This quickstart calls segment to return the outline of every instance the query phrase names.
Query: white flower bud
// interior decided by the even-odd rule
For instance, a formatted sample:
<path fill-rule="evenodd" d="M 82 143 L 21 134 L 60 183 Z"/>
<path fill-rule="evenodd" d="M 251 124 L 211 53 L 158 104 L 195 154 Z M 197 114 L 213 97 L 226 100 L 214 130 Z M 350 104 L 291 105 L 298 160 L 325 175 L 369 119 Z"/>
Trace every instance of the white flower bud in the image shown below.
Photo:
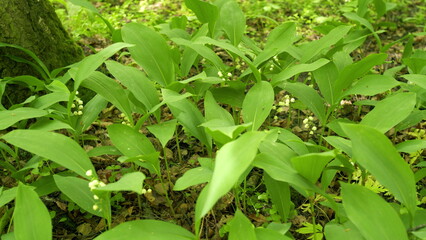
<path fill-rule="evenodd" d="M 71 106 L 71 108 L 75 108 L 77 106 L 73 103 Z"/>
<path fill-rule="evenodd" d="M 79 99 L 77 102 L 79 105 L 83 105 L 83 101 Z"/>
<path fill-rule="evenodd" d="M 103 187 L 107 185 L 103 182 L 100 182 L 99 185 L 101 187 Z"/>
<path fill-rule="evenodd" d="M 312 131 L 316 131 L 317 129 L 316 125 L 315 127 L 314 125 L 312 128 Z"/>
<path fill-rule="evenodd" d="M 303 124 L 307 124 L 309 120 L 307 119 L 309 118 L 305 118 L 303 121 Z"/>
<path fill-rule="evenodd" d="M 307 118 L 311 121 L 313 121 L 313 117 L 311 116 L 310 116 Z"/>
<path fill-rule="evenodd" d="M 89 181 L 89 185 L 88 183 L 90 189 L 92 190 L 96 188 L 99 184 L 99 181 L 95 179 L 96 180 L 94 180 L 90 182 Z"/>
<path fill-rule="evenodd" d="M 292 98 L 291 97 L 290 102 L 294 103 L 296 101 L 294 100 L 296 99 Z"/>
<path fill-rule="evenodd" d="M 79 114 L 77 113 L 79 112 L 75 111 L 74 110 L 73 115 L 77 116 Z"/>
<path fill-rule="evenodd" d="M 79 105 L 78 109 L 81 110 L 85 107 L 83 105 Z"/>
<path fill-rule="evenodd" d="M 93 171 L 91 170 L 87 170 L 85 174 L 87 175 L 85 176 L 91 177 L 93 175 Z"/>
<path fill-rule="evenodd" d="M 313 135 L 313 131 L 311 131 L 310 130 L 309 135 Z"/>
<path fill-rule="evenodd" d="M 228 72 L 230 73 L 227 73 L 228 78 L 229 77 L 232 77 L 232 73 Z"/>
<path fill-rule="evenodd" d="M 309 124 L 305 124 L 304 126 L 305 128 L 309 128 Z"/>
<path fill-rule="evenodd" d="M 82 111 L 79 111 L 78 110 L 77 115 L 81 116 L 83 113 Z"/>
<path fill-rule="evenodd" d="M 274 116 L 273 118 L 274 120 L 278 120 L 278 116 Z"/>
<path fill-rule="evenodd" d="M 74 94 L 78 95 L 79 93 L 79 91 L 75 91 L 77 92 Z"/>
<path fill-rule="evenodd" d="M 223 73 L 220 71 L 217 73 L 219 77 L 223 77 Z"/>
<path fill-rule="evenodd" d="M 96 195 L 95 195 L 92 197 L 96 200 L 99 200 L 99 197 Z"/>
<path fill-rule="evenodd" d="M 94 211 L 97 211 L 99 208 L 99 206 L 95 204 L 96 205 L 92 205 L 94 206 L 92 207 Z"/>
<path fill-rule="evenodd" d="M 147 192 L 147 190 L 146 189 L 142 189 L 142 194 L 146 194 Z"/>

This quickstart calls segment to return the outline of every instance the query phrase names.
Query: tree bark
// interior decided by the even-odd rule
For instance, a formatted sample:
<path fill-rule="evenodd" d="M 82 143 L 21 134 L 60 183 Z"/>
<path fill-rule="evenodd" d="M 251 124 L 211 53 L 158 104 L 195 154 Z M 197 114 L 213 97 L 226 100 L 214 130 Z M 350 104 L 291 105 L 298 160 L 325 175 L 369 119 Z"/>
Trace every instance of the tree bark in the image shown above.
<path fill-rule="evenodd" d="M 49 0 L 0 0 L 0 42 L 18 45 L 34 52 L 44 63 L 50 71 L 57 68 L 66 66 L 82 59 L 83 53 L 81 49 L 69 36 L 63 27 L 53 8 Z M 14 61 L 7 56 L 16 56 L 30 60 L 26 54 L 19 50 L 7 47 L 0 47 L 0 79 L 8 76 L 29 75 L 40 76 L 35 70 L 27 64 Z"/>

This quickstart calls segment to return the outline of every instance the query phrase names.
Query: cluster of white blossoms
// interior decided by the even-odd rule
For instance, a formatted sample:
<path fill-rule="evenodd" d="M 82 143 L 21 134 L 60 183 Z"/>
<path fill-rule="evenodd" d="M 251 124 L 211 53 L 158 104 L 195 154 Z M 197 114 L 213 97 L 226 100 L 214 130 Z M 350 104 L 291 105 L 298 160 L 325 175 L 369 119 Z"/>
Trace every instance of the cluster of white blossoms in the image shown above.
<path fill-rule="evenodd" d="M 82 111 L 84 107 L 83 105 L 83 101 L 78 97 L 77 96 L 79 93 L 80 92 L 76 91 L 76 97 L 75 97 L 73 102 L 71 106 L 72 110 L 74 110 L 73 113 L 73 115 L 77 116 L 81 116 L 83 113 L 83 111 Z"/>
<path fill-rule="evenodd" d="M 88 185 L 91 191 L 92 191 L 97 188 L 106 186 L 106 184 L 99 180 L 95 178 L 90 181 Z M 91 177 L 93 176 L 93 171 L 91 170 L 87 170 L 86 172 L 86 176 Z M 96 211 L 99 209 L 99 206 L 96 204 L 94 204 L 92 208 L 95 212 Z M 99 200 L 99 195 L 98 197 L 95 193 L 93 197 L 95 200 Z"/>
<path fill-rule="evenodd" d="M 284 95 L 284 97 L 278 103 L 278 108 L 277 106 L 273 106 L 272 109 L 277 111 L 275 112 L 279 113 L 283 112 L 287 109 L 284 108 L 288 108 L 290 105 L 290 104 L 295 102 L 295 98 L 291 97 L 289 96 L 291 95 Z M 274 120 L 277 120 L 278 118 L 279 117 L 275 115 L 274 118 Z"/>
<path fill-rule="evenodd" d="M 122 120 L 121 124 L 131 126 L 131 124 L 129 118 L 123 113 L 122 113 L 118 116 L 121 116 L 119 117 L 123 119 L 123 122 Z"/>
<path fill-rule="evenodd" d="M 273 64 L 270 64 L 269 70 L 272 71 L 274 70 L 275 66 L 275 64 L 271 63 Z M 274 55 L 273 60 L 277 62 L 278 61 L 278 57 L 276 55 L 275 57 Z"/>
<path fill-rule="evenodd" d="M 221 71 L 217 71 L 219 72 L 217 73 L 220 78 L 224 81 L 226 80 L 226 79 L 222 72 Z M 231 72 L 229 72 L 226 74 L 228 78 L 232 78 L 232 76 L 233 76 Z"/>
<path fill-rule="evenodd" d="M 310 135 L 314 134 L 314 133 L 317 129 L 316 125 L 315 127 L 313 120 L 315 119 L 311 116 L 308 117 L 303 120 L 304 128 L 308 130 Z"/>

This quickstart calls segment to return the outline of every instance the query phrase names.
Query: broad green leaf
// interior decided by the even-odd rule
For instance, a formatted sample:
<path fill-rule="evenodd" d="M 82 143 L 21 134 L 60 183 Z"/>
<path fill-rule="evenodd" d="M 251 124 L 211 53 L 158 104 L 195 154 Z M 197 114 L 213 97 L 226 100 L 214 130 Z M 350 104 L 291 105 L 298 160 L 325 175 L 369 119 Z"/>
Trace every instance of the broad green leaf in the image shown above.
<path fill-rule="evenodd" d="M 64 102 L 69 100 L 69 93 L 59 92 L 52 92 L 54 93 L 49 93 L 44 95 L 37 98 L 29 104 L 30 107 L 40 109 L 45 109 L 51 106 L 56 103 L 60 102 Z"/>
<path fill-rule="evenodd" d="M 291 240 L 294 238 L 291 238 L 278 232 L 271 229 L 258 227 L 258 228 L 255 229 L 256 237 L 259 240 Z"/>
<path fill-rule="evenodd" d="M 229 234 L 228 239 L 231 240 L 238 240 L 242 239 L 249 240 L 257 240 L 254 227 L 253 225 L 247 217 L 239 210 L 237 210 L 232 220 L 228 223 L 229 229 Z"/>
<path fill-rule="evenodd" d="M 1 194 L 0 195 L 0 207 L 2 207 L 6 204 L 15 199 L 17 191 L 17 187 L 13 187 L 13 188 L 7 190 L 3 190 Z"/>
<path fill-rule="evenodd" d="M 282 128 L 277 128 L 279 133 L 278 138 L 280 141 L 290 147 L 293 151 L 299 155 L 301 155 L 309 153 L 309 151 L 307 147 L 303 141 L 297 136 L 290 131 L 286 129 Z"/>
<path fill-rule="evenodd" d="M 96 216 L 103 217 L 103 213 L 98 210 L 93 210 L 93 206 L 98 203 L 94 198 L 94 193 L 90 190 L 89 185 L 89 181 L 84 180 L 79 178 L 70 176 L 66 176 L 54 175 L 54 179 L 57 186 L 60 190 L 63 193 L 70 199 L 80 207 L 86 211 Z"/>
<path fill-rule="evenodd" d="M 359 185 L 353 185 L 345 183 L 341 183 L 342 189 L 343 206 L 349 219 L 351 220 L 365 238 L 367 240 L 375 240 L 379 239 L 388 240 L 408 240 L 407 234 L 403 222 L 394 209 L 384 200 L 373 192 Z"/>
<path fill-rule="evenodd" d="M 348 13 L 344 13 L 343 15 L 350 20 L 357 22 L 364 26 L 373 33 L 375 32 L 374 29 L 373 25 L 366 19 L 360 16 L 353 12 L 346 12 Z"/>
<path fill-rule="evenodd" d="M 293 164 L 294 169 L 298 171 L 300 175 L 301 175 L 313 183 L 316 183 L 320 176 L 325 166 L 335 157 L 335 154 L 332 150 L 327 152 L 317 153 L 312 153 L 294 157 L 290 160 Z"/>
<path fill-rule="evenodd" d="M 133 122 L 131 106 L 125 90 L 114 80 L 108 77 L 100 72 L 94 72 L 84 80 L 81 85 L 92 90 L 110 102 L 114 105 L 122 112 L 127 116 L 131 123 Z"/>
<path fill-rule="evenodd" d="M 211 169 L 204 167 L 199 167 L 188 170 L 184 174 L 184 175 L 177 180 L 173 188 L 174 191 L 180 191 L 185 189 L 191 186 L 197 185 L 202 183 L 209 182 L 211 178 L 213 173 Z"/>
<path fill-rule="evenodd" d="M 133 173 L 128 173 L 123 176 L 116 182 L 107 184 L 106 186 L 97 188 L 94 190 L 95 192 L 102 191 L 132 191 L 142 195 L 143 183 L 146 177 L 143 173 L 139 172 L 131 172 Z"/>
<path fill-rule="evenodd" d="M 402 152 L 409 153 L 413 153 L 426 149 L 426 140 L 416 139 L 414 140 L 407 140 L 398 144 L 395 146 L 397 150 L 397 151 Z"/>
<path fill-rule="evenodd" d="M 137 220 L 133 221 L 129 221 L 121 224 L 108 231 L 103 233 L 94 239 L 97 240 L 140 240 L 143 235 L 143 240 L 194 240 L 195 236 L 187 230 L 177 225 L 171 223 L 154 220 Z"/>
<path fill-rule="evenodd" d="M 347 221 L 341 224 L 340 224 L 333 221 L 326 224 L 324 230 L 325 236 L 327 240 L 343 240 L 341 239 L 348 240 L 363 240 L 365 239 L 353 223 L 349 221 Z"/>
<path fill-rule="evenodd" d="M 171 40 L 177 44 L 183 46 L 187 47 L 195 51 L 195 52 L 203 57 L 212 63 L 217 68 L 223 71 L 228 67 L 223 63 L 222 59 L 218 57 L 216 53 L 211 49 L 203 44 L 195 43 L 192 41 L 187 40 L 182 38 L 172 38 Z"/>
<path fill-rule="evenodd" d="M 205 127 L 206 131 L 216 142 L 217 143 L 224 144 L 233 140 L 240 134 L 251 126 L 252 124 L 250 123 L 239 125 L 230 124 L 230 123 L 222 119 L 215 119 L 208 121 L 200 125 L 201 126 Z"/>
<path fill-rule="evenodd" d="M 377 13 L 377 18 L 379 18 L 380 19 L 386 12 L 387 11 L 386 2 L 382 0 L 374 0 L 375 9 Z"/>
<path fill-rule="evenodd" d="M 278 74 L 273 77 L 271 83 L 274 87 L 275 86 L 287 80 L 293 76 L 303 72 L 308 72 L 313 71 L 329 63 L 329 60 L 328 60 L 324 58 L 321 58 L 312 63 L 306 64 L 299 64 L 291 66 L 285 69 Z"/>
<path fill-rule="evenodd" d="M 407 118 L 406 118 L 398 124 L 395 127 L 395 131 L 400 131 L 406 129 L 415 125 L 426 119 L 426 110 L 424 110 L 414 109 Z"/>
<path fill-rule="evenodd" d="M 120 124 L 114 124 L 107 127 L 109 136 L 110 136 L 111 140 L 116 147 L 121 152 L 126 156 L 131 157 L 135 157 L 141 155 L 147 155 L 156 152 L 155 148 L 147 137 L 130 127 L 126 125 Z"/>
<path fill-rule="evenodd" d="M 246 26 L 244 13 L 239 6 L 239 4 L 233 0 L 228 0 L 220 9 L 220 17 L 218 23 L 224 31 L 234 46 L 238 46 L 245 31 Z"/>
<path fill-rule="evenodd" d="M 264 183 L 269 194 L 271 198 L 271 202 L 273 203 L 281 217 L 282 222 L 286 222 L 290 214 L 291 204 L 291 198 L 290 200 L 291 195 L 289 185 L 288 183 L 280 181 L 278 181 L 272 178 L 265 172 L 264 175 Z"/>
<path fill-rule="evenodd" d="M 364 17 L 365 15 L 368 11 L 368 6 L 371 1 L 372 0 L 359 0 L 358 3 L 358 7 L 357 12 L 356 14 L 360 17 Z"/>
<path fill-rule="evenodd" d="M 262 140 L 266 135 L 266 133 L 260 132 L 248 132 L 237 139 L 224 145 L 217 153 L 215 165 L 212 178 L 207 187 L 203 189 L 204 195 L 199 197 L 196 207 L 196 221 L 198 221 L 212 208 L 219 198 L 226 194 L 235 185 L 242 174 L 249 168 L 257 153 L 258 146 Z"/>
<path fill-rule="evenodd" d="M 204 122 L 204 118 L 199 110 L 194 103 L 184 98 L 182 100 L 180 94 L 171 90 L 166 89 L 162 89 L 163 97 L 164 101 L 168 103 L 167 104 L 175 117 L 190 134 L 199 139 L 202 143 L 206 145 L 210 151 L 212 147 L 211 138 L 205 132 L 204 128 L 199 125 Z M 177 101 L 171 101 L 174 99 L 180 99 Z"/>
<path fill-rule="evenodd" d="M 149 78 L 157 82 L 162 86 L 166 86 L 175 81 L 175 72 L 173 59 L 171 50 L 166 41 L 159 33 L 141 24 L 135 23 L 129 23 L 121 29 L 123 40 L 128 43 L 134 44 L 134 47 L 129 47 L 129 51 L 134 59 L 144 70 L 147 74 Z"/>
<path fill-rule="evenodd" d="M 213 39 L 208 37 L 203 36 L 196 39 L 196 43 L 207 44 L 209 44 L 217 46 L 238 56 L 247 64 L 256 79 L 257 82 L 260 82 L 261 80 L 260 72 L 258 70 L 251 60 L 247 57 L 245 53 L 243 52 L 238 48 L 226 42 Z"/>
<path fill-rule="evenodd" d="M 405 161 L 398 153 L 388 138 L 384 134 L 373 128 L 367 126 L 351 124 L 342 124 L 342 128 L 352 141 L 352 145 L 353 159 L 365 168 L 386 188 L 395 196 L 395 198 L 406 206 L 413 216 L 416 208 L 416 191 L 413 172 Z"/>
<path fill-rule="evenodd" d="M 402 77 L 413 83 L 417 84 L 419 86 L 424 89 L 426 89 L 426 75 L 416 74 L 407 74 L 400 77 Z"/>
<path fill-rule="evenodd" d="M 31 125 L 29 129 L 37 130 L 50 131 L 58 130 L 63 129 L 68 129 L 72 131 L 74 131 L 74 129 L 68 124 L 56 119 L 51 120 L 47 118 L 39 118 L 35 124 Z"/>
<path fill-rule="evenodd" d="M 352 145 L 351 141 L 341 137 L 335 136 L 328 136 L 323 138 L 331 145 L 335 148 L 340 150 L 344 152 L 349 156 L 352 156 Z"/>
<path fill-rule="evenodd" d="M 277 55 L 285 51 L 296 39 L 296 24 L 293 22 L 286 22 L 275 28 L 270 32 L 267 41 L 266 41 L 264 50 L 257 55 L 253 63 L 257 67 L 264 62 Z"/>
<path fill-rule="evenodd" d="M 416 93 L 400 93 L 389 97 L 377 103 L 373 109 L 362 119 L 361 124 L 369 126 L 374 128 L 384 133 L 396 125 L 400 122 L 407 118 L 414 108 L 416 103 Z"/>
<path fill-rule="evenodd" d="M 155 125 L 151 125 L 147 126 L 148 130 L 159 140 L 163 148 L 167 145 L 168 141 L 172 138 L 176 130 L 177 120 L 175 119 L 169 121 L 160 123 Z"/>
<path fill-rule="evenodd" d="M 372 54 L 361 60 L 345 67 L 340 73 L 338 79 L 334 82 L 333 89 L 334 98 L 335 102 L 332 104 L 337 104 L 341 97 L 342 91 L 350 86 L 354 80 L 361 77 L 367 73 L 373 66 L 378 65 L 383 63 L 387 57 L 387 54 L 382 53 L 380 54 Z"/>
<path fill-rule="evenodd" d="M 52 239 L 52 224 L 50 216 L 47 208 L 40 199 L 36 192 L 30 187 L 20 183 L 17 190 L 16 198 L 15 202 L 14 221 L 14 234 L 16 240 L 37 240 Z"/>
<path fill-rule="evenodd" d="M 334 98 L 335 93 L 333 92 L 334 82 L 337 80 L 338 76 L 338 69 L 335 64 L 334 62 L 329 62 L 329 63 L 313 71 L 313 75 L 322 95 L 327 102 L 327 103 L 331 105 L 337 101 Z"/>
<path fill-rule="evenodd" d="M 255 84 L 248 92 L 243 102 L 242 111 L 243 119 L 245 123 L 252 122 L 252 132 L 258 129 L 269 115 L 270 111 L 271 111 L 274 100 L 274 92 L 272 87 L 269 82 L 262 81 Z"/>
<path fill-rule="evenodd" d="M 122 155 L 122 153 L 114 146 L 98 146 L 100 147 L 96 147 L 87 152 L 88 156 L 91 157 L 99 156 L 104 155 Z"/>
<path fill-rule="evenodd" d="M 42 130 L 15 130 L 1 137 L 8 142 L 22 149 L 37 155 L 51 160 L 62 166 L 71 170 L 83 177 L 87 179 L 86 171 L 91 170 L 95 172 L 94 166 L 92 164 L 85 151 L 73 140 L 63 135 L 57 133 L 41 131 Z"/>
<path fill-rule="evenodd" d="M 194 12 L 197 17 L 198 20 L 202 23 L 208 23 L 209 28 L 210 32 L 213 36 L 216 21 L 219 15 L 219 11 L 217 7 L 207 2 L 202 1 L 198 0 L 185 0 L 185 5 Z"/>
<path fill-rule="evenodd" d="M 78 126 L 80 129 L 80 131 L 84 131 L 88 129 L 91 125 L 98 117 L 99 113 L 106 108 L 108 102 L 104 99 L 101 95 L 97 94 L 84 106 L 83 114 L 80 119 L 80 123 Z"/>
<path fill-rule="evenodd" d="M 234 120 L 232 116 L 229 112 L 218 105 L 215 100 L 211 92 L 207 91 L 204 98 L 204 105 L 205 117 L 206 121 L 209 121 L 215 119 L 220 119 L 226 122 L 230 125 L 234 125 Z"/>
<path fill-rule="evenodd" d="M 358 94 L 368 96 L 372 96 L 389 90 L 401 84 L 393 78 L 393 77 L 385 75 L 367 75 L 358 81 L 345 92 L 344 92 L 343 96 L 352 95 Z"/>
<path fill-rule="evenodd" d="M 5 129 L 22 120 L 33 118 L 36 118 L 44 116 L 48 114 L 48 112 L 44 110 L 32 108 L 25 107 L 21 107 L 13 110 L 8 110 L 0 111 L 0 130 L 1 130 Z"/>
<path fill-rule="evenodd" d="M 71 76 L 74 80 L 74 89 L 78 89 L 82 81 L 94 73 L 98 67 L 110 57 L 118 51 L 123 48 L 133 46 L 133 45 L 125 43 L 116 43 L 107 47 L 101 51 L 93 55 L 88 56 L 81 61 L 72 66 L 69 72 Z"/>
<path fill-rule="evenodd" d="M 150 109 L 159 103 L 159 95 L 152 81 L 147 78 L 144 73 L 137 69 L 133 67 L 125 66 L 117 62 L 113 61 L 107 61 L 106 65 L 111 74 L 115 76 L 130 92 L 132 92 L 136 99 L 140 101 L 146 108 L 148 110 Z"/>
<path fill-rule="evenodd" d="M 330 47 L 335 44 L 343 38 L 349 31 L 352 27 L 350 26 L 342 25 L 337 27 L 336 27 L 330 31 L 327 35 L 316 41 L 311 42 L 302 47 L 303 52 L 303 56 L 301 60 L 302 64 L 303 63 L 307 62 L 312 59 L 324 50 Z"/>
<path fill-rule="evenodd" d="M 303 103 L 315 114 L 322 124 L 326 124 L 326 113 L 324 101 L 317 92 L 312 88 L 302 83 L 297 82 L 295 83 L 286 82 L 282 84 L 281 83 L 280 87 L 285 90 L 289 92 L 294 96 L 298 98 Z"/>

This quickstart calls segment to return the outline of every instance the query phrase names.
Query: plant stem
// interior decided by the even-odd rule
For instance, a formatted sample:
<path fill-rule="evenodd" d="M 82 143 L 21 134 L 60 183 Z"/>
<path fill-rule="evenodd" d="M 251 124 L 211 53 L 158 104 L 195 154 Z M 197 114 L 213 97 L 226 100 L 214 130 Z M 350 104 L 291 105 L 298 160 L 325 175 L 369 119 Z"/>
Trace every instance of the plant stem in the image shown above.
<path fill-rule="evenodd" d="M 313 200 L 315 196 L 315 194 L 313 197 L 309 197 L 309 201 L 311 210 L 312 217 L 313 233 L 313 240 L 317 240 L 316 229 L 316 219 L 314 211 L 315 210 L 314 207 L 314 200 Z"/>

